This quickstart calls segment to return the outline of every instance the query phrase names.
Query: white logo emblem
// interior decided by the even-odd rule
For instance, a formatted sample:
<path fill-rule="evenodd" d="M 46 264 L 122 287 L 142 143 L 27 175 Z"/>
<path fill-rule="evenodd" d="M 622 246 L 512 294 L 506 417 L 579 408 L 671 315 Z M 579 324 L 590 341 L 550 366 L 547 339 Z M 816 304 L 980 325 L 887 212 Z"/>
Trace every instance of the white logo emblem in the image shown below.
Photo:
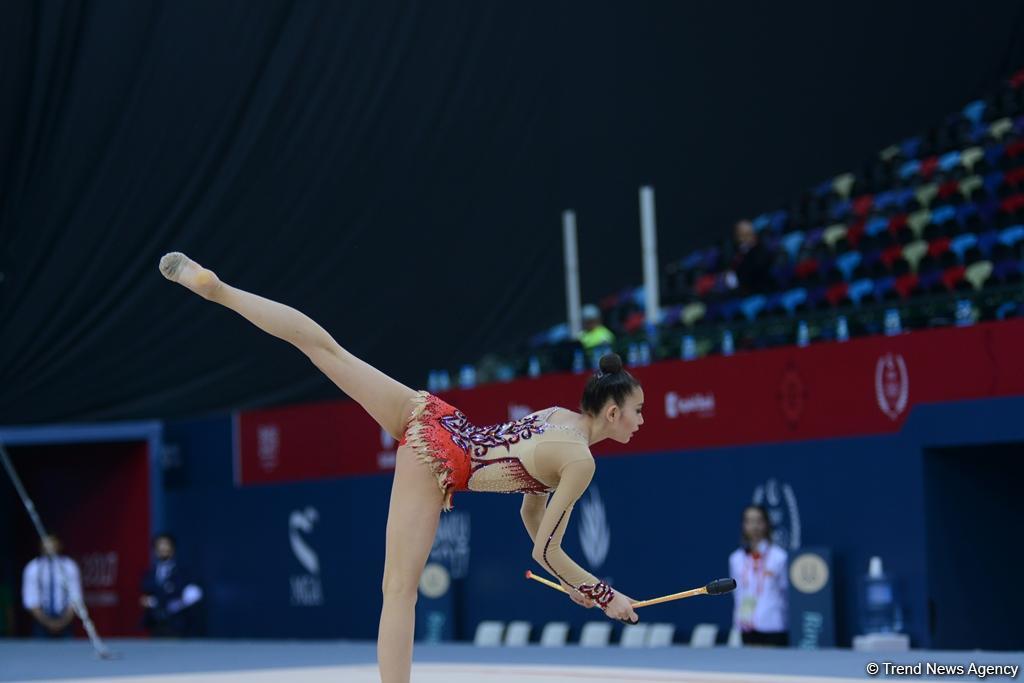
<path fill-rule="evenodd" d="M 668 392 L 665 397 L 665 409 L 666 415 L 670 420 L 681 416 L 694 415 L 701 417 L 714 417 L 716 406 L 715 394 L 711 393 L 695 393 L 681 398 L 676 392 Z"/>
<path fill-rule="evenodd" d="M 323 588 L 319 576 L 320 570 L 319 559 L 317 554 L 300 532 L 310 534 L 319 518 L 318 511 L 310 506 L 305 509 L 293 511 L 289 518 L 289 539 L 292 552 L 299 563 L 306 570 L 307 574 L 292 576 L 290 580 L 291 586 L 291 604 L 299 606 L 319 606 L 324 604 Z"/>
<path fill-rule="evenodd" d="M 803 553 L 793 560 L 790 567 L 790 581 L 793 586 L 802 593 L 809 594 L 818 592 L 827 584 L 829 577 L 829 569 L 822 557 L 813 553 Z"/>
<path fill-rule="evenodd" d="M 800 547 L 801 539 L 801 527 L 798 507 L 795 495 L 791 486 L 785 483 L 781 485 L 774 479 L 769 479 L 764 485 L 760 485 L 755 488 L 752 500 L 754 504 L 763 506 L 767 510 L 774 532 L 773 541 L 783 548 L 794 550 Z"/>
<path fill-rule="evenodd" d="M 426 598 L 438 598 L 447 593 L 450 585 L 450 579 L 449 572 L 445 569 L 443 565 L 436 563 L 429 563 L 424 567 L 419 584 L 420 591 Z"/>
<path fill-rule="evenodd" d="M 587 499 L 581 502 L 581 523 L 579 529 L 579 535 L 582 548 L 588 563 L 596 569 L 602 565 L 608 554 L 610 543 L 610 529 L 607 522 L 605 508 L 601 499 L 596 485 L 591 485 Z"/>
<path fill-rule="evenodd" d="M 898 419 L 906 409 L 908 403 L 909 389 L 909 377 L 905 361 L 901 355 L 889 353 L 879 358 L 876 365 L 875 376 L 875 387 L 877 403 L 882 412 L 892 420 Z"/>
<path fill-rule="evenodd" d="M 257 428 L 257 455 L 261 468 L 266 472 L 270 472 L 277 468 L 279 460 L 280 440 L 280 435 L 278 425 L 270 424 L 272 425 L 259 425 Z"/>

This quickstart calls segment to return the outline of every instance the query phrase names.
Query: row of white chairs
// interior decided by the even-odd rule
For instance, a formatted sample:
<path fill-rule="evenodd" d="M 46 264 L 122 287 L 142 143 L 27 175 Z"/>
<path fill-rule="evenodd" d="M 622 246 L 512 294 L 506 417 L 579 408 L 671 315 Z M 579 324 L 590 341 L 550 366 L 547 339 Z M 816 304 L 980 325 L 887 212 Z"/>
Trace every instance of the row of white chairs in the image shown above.
<path fill-rule="evenodd" d="M 483 621 L 478 624 L 474 638 L 474 645 L 490 647 L 500 646 L 520 647 L 529 645 L 532 625 L 525 621 L 513 621 L 506 624 L 500 621 Z M 667 647 L 673 644 L 676 628 L 672 623 L 641 623 L 624 626 L 618 643 L 620 647 L 632 648 Z M 608 647 L 611 643 L 613 624 L 609 621 L 594 621 L 583 624 L 578 645 L 584 647 Z M 542 630 L 538 644 L 543 647 L 560 647 L 568 644 L 569 626 L 568 622 L 548 622 Z M 705 624 L 696 625 L 689 640 L 689 647 L 714 647 L 720 630 L 717 624 Z M 729 646 L 738 645 L 738 632 L 730 633 Z"/>

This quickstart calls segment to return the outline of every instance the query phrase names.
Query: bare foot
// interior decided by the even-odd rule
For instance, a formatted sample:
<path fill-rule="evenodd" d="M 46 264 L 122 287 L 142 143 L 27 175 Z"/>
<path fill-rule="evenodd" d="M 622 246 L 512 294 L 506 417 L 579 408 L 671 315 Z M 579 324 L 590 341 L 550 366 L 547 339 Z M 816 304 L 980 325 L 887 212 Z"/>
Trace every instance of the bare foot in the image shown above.
<path fill-rule="evenodd" d="M 159 268 L 164 277 L 171 281 L 176 282 L 205 298 L 210 299 L 222 283 L 214 272 L 204 268 L 181 252 L 171 252 L 163 256 L 160 261 Z"/>

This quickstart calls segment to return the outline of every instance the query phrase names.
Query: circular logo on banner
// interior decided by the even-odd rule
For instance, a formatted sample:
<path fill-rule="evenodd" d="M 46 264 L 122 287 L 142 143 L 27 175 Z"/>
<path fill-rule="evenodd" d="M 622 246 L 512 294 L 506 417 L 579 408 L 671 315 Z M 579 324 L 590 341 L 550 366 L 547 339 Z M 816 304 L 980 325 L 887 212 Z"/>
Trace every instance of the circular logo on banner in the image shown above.
<path fill-rule="evenodd" d="M 448 591 L 450 584 L 450 578 L 449 573 L 445 567 L 438 563 L 430 563 L 424 567 L 419 584 L 419 590 L 426 598 L 438 598 L 444 595 Z"/>
<path fill-rule="evenodd" d="M 778 397 L 783 417 L 791 428 L 797 427 L 803 414 L 807 399 L 807 391 L 795 363 L 788 363 L 780 381 L 778 392 Z"/>
<path fill-rule="evenodd" d="M 875 374 L 875 387 L 877 404 L 882 412 L 892 420 L 896 421 L 907 408 L 909 393 L 909 375 L 903 355 L 888 353 L 878 359 Z"/>
<path fill-rule="evenodd" d="M 828 566 L 821 556 L 813 553 L 803 553 L 793 560 L 790 567 L 790 583 L 800 592 L 809 594 L 818 592 L 827 584 L 829 577 L 829 571 Z"/>

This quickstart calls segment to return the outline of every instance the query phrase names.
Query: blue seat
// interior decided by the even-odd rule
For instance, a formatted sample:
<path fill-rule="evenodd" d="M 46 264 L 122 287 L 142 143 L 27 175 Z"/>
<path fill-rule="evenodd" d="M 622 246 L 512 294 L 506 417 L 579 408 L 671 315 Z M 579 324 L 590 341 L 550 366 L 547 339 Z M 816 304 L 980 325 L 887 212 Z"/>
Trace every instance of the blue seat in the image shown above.
<path fill-rule="evenodd" d="M 942 172 L 948 172 L 960 165 L 961 153 L 959 150 L 953 150 L 943 155 L 939 158 L 938 167 Z"/>
<path fill-rule="evenodd" d="M 843 199 L 832 204 L 829 211 L 830 218 L 835 221 L 840 221 L 849 215 L 853 203 L 848 199 Z"/>
<path fill-rule="evenodd" d="M 969 133 L 969 138 L 972 144 L 978 144 L 985 141 L 988 135 L 988 125 L 983 122 L 980 122 L 973 124 Z"/>
<path fill-rule="evenodd" d="M 965 252 L 972 247 L 976 246 L 978 241 L 977 236 L 972 233 L 967 233 L 958 235 L 951 240 L 950 245 L 951 251 L 955 252 L 959 260 L 963 261 Z"/>
<path fill-rule="evenodd" d="M 807 299 L 807 291 L 803 288 L 796 288 L 783 293 L 780 303 L 791 316 L 794 312 L 796 307 L 804 303 Z"/>
<path fill-rule="evenodd" d="M 921 137 L 912 137 L 905 140 L 899 145 L 903 156 L 909 159 L 917 158 L 921 144 Z"/>
<path fill-rule="evenodd" d="M 791 260 L 795 260 L 804 241 L 804 232 L 798 230 L 784 235 L 781 239 L 781 246 L 785 249 Z"/>
<path fill-rule="evenodd" d="M 983 116 L 986 108 L 986 103 L 982 100 L 976 100 L 971 102 L 963 108 L 962 112 L 964 117 L 976 124 L 981 122 Z"/>
<path fill-rule="evenodd" d="M 898 174 L 901 179 L 906 180 L 916 175 L 919 171 L 922 163 L 916 159 L 912 159 L 903 163 L 898 170 Z"/>
<path fill-rule="evenodd" d="M 820 183 L 814 190 L 813 193 L 816 198 L 824 197 L 829 195 L 833 188 L 833 180 L 829 179 Z"/>
<path fill-rule="evenodd" d="M 704 255 L 701 249 L 693 252 L 680 262 L 680 264 L 684 270 L 691 270 L 695 268 L 703 261 Z"/>
<path fill-rule="evenodd" d="M 951 205 L 943 205 L 932 209 L 931 220 L 935 224 L 940 225 L 945 222 L 956 218 L 956 208 Z"/>
<path fill-rule="evenodd" d="M 770 313 L 782 307 L 783 292 L 777 292 L 767 296 L 764 306 L 764 310 Z"/>
<path fill-rule="evenodd" d="M 740 309 L 746 318 L 751 321 L 755 320 L 757 316 L 766 306 L 766 297 L 762 295 L 753 295 L 743 300 L 740 305 Z"/>
<path fill-rule="evenodd" d="M 895 278 L 891 276 L 886 276 L 881 278 L 880 278 L 874 282 L 874 294 L 875 298 L 880 300 L 888 293 L 893 290 L 894 286 Z"/>
<path fill-rule="evenodd" d="M 1005 228 L 1000 234 L 999 241 L 1007 246 L 1012 247 L 1019 241 L 1024 240 L 1024 225 L 1016 225 Z"/>
<path fill-rule="evenodd" d="M 1002 172 L 997 170 L 990 173 L 985 176 L 983 182 L 985 188 L 989 195 L 995 195 L 998 189 L 1002 184 L 1004 176 Z"/>
<path fill-rule="evenodd" d="M 849 251 L 837 257 L 835 265 L 843 274 L 845 280 L 850 281 L 853 272 L 862 261 L 862 255 L 856 251 Z"/>
<path fill-rule="evenodd" d="M 789 212 L 785 210 L 779 210 L 771 215 L 770 227 L 772 231 L 779 233 L 787 226 L 789 219 Z"/>
<path fill-rule="evenodd" d="M 961 224 L 965 224 L 970 217 L 978 215 L 979 211 L 976 205 L 967 203 L 969 204 L 963 204 L 957 207 L 956 212 L 956 218 Z"/>
<path fill-rule="evenodd" d="M 864 278 L 851 283 L 846 294 L 855 304 L 859 304 L 862 299 L 874 291 L 874 282 L 868 278 Z"/>
<path fill-rule="evenodd" d="M 724 301 L 718 309 L 718 316 L 724 321 L 732 320 L 740 310 L 741 300 L 735 299 Z"/>
<path fill-rule="evenodd" d="M 999 231 L 995 230 L 991 230 L 981 234 L 978 238 L 978 243 L 977 245 L 981 252 L 987 257 L 991 254 L 992 249 L 999 240 Z"/>
<path fill-rule="evenodd" d="M 888 208 L 897 204 L 898 193 L 894 190 L 889 190 L 875 195 L 873 205 L 876 210 L 883 210 Z"/>
<path fill-rule="evenodd" d="M 889 219 L 884 217 L 876 217 L 869 220 L 865 226 L 865 233 L 871 236 L 874 236 L 886 231 L 889 224 Z"/>
<path fill-rule="evenodd" d="M 985 147 L 985 157 L 986 161 L 990 166 L 996 164 L 1003 155 L 1005 150 L 1004 145 L 999 143 L 996 143 Z"/>
<path fill-rule="evenodd" d="M 916 192 L 915 188 L 906 188 L 896 191 L 896 203 L 901 207 L 906 207 L 912 200 L 916 199 Z"/>
<path fill-rule="evenodd" d="M 753 219 L 752 224 L 756 231 L 760 231 L 767 227 L 770 223 L 771 219 L 770 215 L 765 213 L 759 215 Z"/>
<path fill-rule="evenodd" d="M 547 337 L 546 341 L 551 344 L 555 344 L 570 339 L 569 327 L 567 323 L 561 323 L 551 328 L 547 333 Z"/>

